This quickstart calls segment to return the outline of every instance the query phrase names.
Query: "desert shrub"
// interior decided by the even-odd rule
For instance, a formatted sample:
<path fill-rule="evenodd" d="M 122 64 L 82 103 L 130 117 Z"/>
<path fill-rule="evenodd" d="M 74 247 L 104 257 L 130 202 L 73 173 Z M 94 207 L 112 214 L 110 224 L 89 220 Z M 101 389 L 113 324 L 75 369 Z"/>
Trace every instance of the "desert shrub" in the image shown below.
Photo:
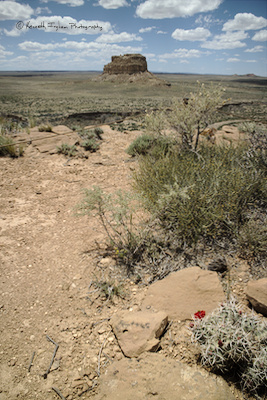
<path fill-rule="evenodd" d="M 240 254 L 246 258 L 258 258 L 260 259 L 264 257 L 266 260 L 267 252 L 267 217 L 263 215 L 259 219 L 256 215 L 250 217 L 240 230 L 237 241 Z"/>
<path fill-rule="evenodd" d="M 192 340 L 200 346 L 202 364 L 207 367 L 211 368 L 212 371 L 224 374 L 229 373 L 236 376 L 243 388 L 250 392 L 256 392 L 266 388 L 267 376 L 267 325 L 265 321 L 256 316 L 252 313 L 248 314 L 244 313 L 234 299 L 230 299 L 206 317 L 204 312 L 196 312 L 194 322 L 190 324 L 192 335 Z"/>
<path fill-rule="evenodd" d="M 99 142 L 98 144 L 95 138 L 90 138 L 92 139 L 88 139 L 81 143 L 81 146 L 87 151 L 96 152 L 100 147 Z"/>
<path fill-rule="evenodd" d="M 94 133 L 96 137 L 100 140 L 102 140 L 102 137 L 103 133 L 104 133 L 102 128 L 98 127 L 97 127 L 94 129 Z"/>
<path fill-rule="evenodd" d="M 67 155 L 65 156 L 71 157 L 75 156 L 77 152 L 77 149 L 75 145 L 71 145 L 64 143 L 63 143 L 59 146 L 57 146 L 57 153 L 60 154 Z"/>
<path fill-rule="evenodd" d="M 196 243 L 200 237 L 211 239 L 223 237 L 230 239 L 235 237 L 245 220 L 246 213 L 253 202 L 262 197 L 262 188 L 264 177 L 261 171 L 255 168 L 246 168 L 240 161 L 246 149 L 240 146 L 236 148 L 228 147 L 201 145 L 198 154 L 182 148 L 175 148 L 171 151 L 156 158 L 149 154 L 140 160 L 139 169 L 134 174 L 134 187 L 143 196 L 147 208 L 160 222 L 165 229 L 170 231 L 184 243 L 191 244 Z"/>
<path fill-rule="evenodd" d="M 249 146 L 248 150 L 244 159 L 247 163 L 247 167 L 252 164 L 257 166 L 259 168 L 267 170 L 267 128 L 262 125 L 258 125 L 252 122 L 246 122 L 239 126 L 239 130 L 248 133 L 249 141 Z"/>
<path fill-rule="evenodd" d="M 0 156 L 6 156 L 8 155 L 12 157 L 16 157 L 24 155 L 23 154 L 23 148 L 20 144 L 20 146 L 16 146 L 11 138 L 6 135 L 0 135 Z"/>
<path fill-rule="evenodd" d="M 165 112 L 161 110 L 148 114 L 145 119 L 147 131 L 156 134 L 160 134 L 167 129 L 171 129 L 177 138 L 181 138 L 181 141 L 184 148 L 197 150 L 199 136 L 212 121 L 215 113 L 225 102 L 221 99 L 225 90 L 219 85 L 212 85 L 206 86 L 202 83 L 198 82 L 198 86 L 195 93 L 190 93 L 189 98 L 180 101 L 176 100 L 173 101 L 171 107 Z M 196 133 L 196 141 L 193 140 Z"/>
<path fill-rule="evenodd" d="M 89 151 L 94 152 L 98 150 L 100 146 L 98 142 L 98 141 L 103 139 L 102 138 L 103 131 L 101 128 L 97 127 L 93 130 L 85 131 L 81 131 L 81 133 L 79 133 L 79 136 L 83 139 L 83 143 L 82 141 L 81 145 L 85 150 Z"/>
<path fill-rule="evenodd" d="M 39 129 L 38 127 L 39 132 L 52 132 L 52 126 L 50 125 L 41 125 L 40 127 L 39 125 Z"/>
<path fill-rule="evenodd" d="M 149 150 L 152 146 L 154 141 L 154 137 L 150 135 L 145 134 L 141 136 L 140 136 L 132 142 L 126 151 L 129 155 L 134 156 L 142 154 L 147 154 Z"/>
<path fill-rule="evenodd" d="M 126 151 L 129 155 L 133 156 L 140 155 L 145 155 L 149 153 L 156 158 L 161 155 L 166 155 L 169 150 L 171 149 L 175 142 L 170 137 L 161 135 L 155 136 L 150 135 L 146 134 L 143 134 L 133 141 L 130 145 Z"/>
<path fill-rule="evenodd" d="M 134 216 L 138 208 L 138 200 L 136 195 L 128 192 L 123 192 L 120 190 L 113 194 L 104 193 L 98 186 L 94 186 L 93 189 L 86 189 L 84 198 L 81 204 L 77 205 L 78 214 L 86 215 L 90 215 L 93 213 L 97 216 L 109 239 L 110 244 L 114 250 L 117 257 L 124 262 L 124 264 L 130 267 L 141 257 L 144 247 L 144 243 L 145 233 L 137 225 L 133 223 Z"/>

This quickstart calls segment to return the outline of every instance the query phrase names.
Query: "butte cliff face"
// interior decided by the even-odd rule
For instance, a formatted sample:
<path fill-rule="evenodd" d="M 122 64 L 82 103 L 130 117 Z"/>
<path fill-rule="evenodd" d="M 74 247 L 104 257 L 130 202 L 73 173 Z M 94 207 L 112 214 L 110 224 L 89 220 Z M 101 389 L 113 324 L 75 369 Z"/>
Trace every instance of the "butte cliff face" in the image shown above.
<path fill-rule="evenodd" d="M 143 85 L 158 86 L 172 86 L 164 80 L 158 78 L 153 74 L 148 71 L 146 58 L 140 54 L 126 54 L 124 55 L 116 56 L 112 56 L 111 62 L 104 66 L 103 74 L 93 79 L 96 81 L 108 81 L 116 83 L 138 83 Z"/>
<path fill-rule="evenodd" d="M 114 75 L 123 74 L 133 74 L 145 72 L 147 71 L 147 64 L 146 57 L 145 57 L 140 54 L 126 54 L 122 56 L 112 56 L 112 62 L 104 66 L 104 74 L 116 74 Z"/>

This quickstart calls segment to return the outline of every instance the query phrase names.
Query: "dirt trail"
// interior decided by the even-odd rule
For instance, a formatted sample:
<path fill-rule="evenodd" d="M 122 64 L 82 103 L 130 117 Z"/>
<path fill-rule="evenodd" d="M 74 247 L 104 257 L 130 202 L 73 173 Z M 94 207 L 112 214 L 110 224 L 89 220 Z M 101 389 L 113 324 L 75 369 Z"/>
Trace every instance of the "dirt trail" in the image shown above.
<path fill-rule="evenodd" d="M 96 241 L 104 246 L 105 236 L 95 217 L 75 217 L 73 208 L 83 198 L 82 189 L 98 185 L 106 191 L 111 191 L 129 186 L 130 168 L 132 164 L 127 162 L 130 158 L 124 151 L 138 133 L 123 134 L 105 127 L 100 151 L 89 155 L 89 159 L 68 159 L 59 155 L 43 155 L 30 146 L 23 157 L 18 159 L 0 158 L 1 181 L 0 202 L 1 290 L 0 310 L 1 320 L 1 332 L 0 399 L 52 399 L 55 394 L 51 389 L 52 385 L 67 388 L 68 399 L 72 398 L 72 392 L 79 389 L 79 385 L 73 386 L 75 374 L 86 376 L 90 386 L 95 377 L 93 371 L 98 369 L 96 359 L 101 341 L 101 335 L 96 331 L 96 339 L 91 324 L 108 316 L 105 312 L 99 313 L 97 302 L 90 306 L 90 301 L 86 298 L 88 287 L 101 257 L 90 251 L 96 247 Z M 50 373 L 46 380 L 41 376 L 48 368 L 55 346 L 46 339 L 47 334 L 60 345 L 56 356 L 59 369 Z M 29 373 L 27 370 L 34 350 L 35 356 Z M 80 370 L 83 366 L 89 369 L 87 376 Z M 96 329 L 102 328 L 100 323 Z"/>
<path fill-rule="evenodd" d="M 68 400 L 93 398 L 96 394 L 99 375 L 111 360 L 120 360 L 123 356 L 107 320 L 121 308 L 137 310 L 146 289 L 135 286 L 126 278 L 123 283 L 127 298 L 122 299 L 115 297 L 113 303 L 103 301 L 91 285 L 89 298 L 88 289 L 92 280 L 103 277 L 107 272 L 116 275 L 113 259 L 106 257 L 104 253 L 106 236 L 95 216 L 76 217 L 74 208 L 83 198 L 82 189 L 97 185 L 107 192 L 130 188 L 130 176 L 135 163 L 124 151 L 141 132 L 122 133 L 105 126 L 100 150 L 89 154 L 89 158 L 68 158 L 57 154 L 41 153 L 32 145 L 28 147 L 23 157 L 17 159 L 0 158 L 0 268 L 1 274 L 0 291 L 0 400 L 50 400 L 59 398 L 58 391 Z M 171 332 L 162 340 L 163 354 L 188 363 L 194 363 L 187 346 L 188 331 L 174 323 Z M 241 291 L 239 284 L 248 280 L 247 266 L 236 273 L 237 289 Z M 45 380 L 44 375 L 48 370 L 55 347 L 46 335 L 59 345 L 51 370 Z M 177 336 L 179 345 L 174 348 L 173 334 Z M 97 242 L 102 247 L 103 253 L 97 251 Z M 236 398 L 243 399 L 242 395 L 236 391 Z"/>

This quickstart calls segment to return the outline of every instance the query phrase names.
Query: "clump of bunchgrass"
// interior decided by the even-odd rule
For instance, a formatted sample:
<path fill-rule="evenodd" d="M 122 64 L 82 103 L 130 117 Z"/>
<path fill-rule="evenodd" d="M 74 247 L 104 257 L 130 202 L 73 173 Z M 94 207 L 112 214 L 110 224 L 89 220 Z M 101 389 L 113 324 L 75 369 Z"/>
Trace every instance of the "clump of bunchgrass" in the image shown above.
<path fill-rule="evenodd" d="M 0 156 L 9 156 L 15 158 L 23 155 L 24 150 L 22 145 L 17 146 L 15 145 L 13 140 L 7 135 L 0 135 Z"/>
<path fill-rule="evenodd" d="M 91 189 L 86 189 L 84 198 L 81 204 L 77 205 L 78 213 L 82 215 L 92 215 L 92 213 L 98 218 L 107 235 L 109 242 L 113 249 L 116 257 L 122 261 L 126 266 L 131 267 L 133 266 L 135 262 L 141 258 L 144 249 L 145 231 L 140 229 L 137 223 L 133 221 L 138 219 L 136 216 L 138 208 L 138 200 L 137 196 L 129 192 L 123 192 L 120 190 L 113 194 L 105 193 L 99 186 L 95 186 Z"/>
<path fill-rule="evenodd" d="M 86 131 L 82 130 L 79 134 L 79 135 L 83 141 L 82 141 L 80 145 L 87 151 L 94 152 L 96 152 L 100 147 L 99 141 L 103 139 L 102 138 L 103 130 L 99 127 L 97 127 L 93 130 Z"/>
<path fill-rule="evenodd" d="M 64 143 L 63 143 L 59 146 L 57 146 L 57 152 L 58 154 L 62 154 L 69 157 L 74 157 L 77 153 L 77 147 L 75 145 L 71 145 Z"/>
<path fill-rule="evenodd" d="M 253 393 L 266 389 L 267 377 L 267 323 L 252 313 L 247 314 L 243 312 L 234 299 L 230 299 L 209 315 L 196 313 L 190 327 L 192 334 L 192 339 L 200 348 L 202 364 L 217 373 L 234 375 L 244 389 Z"/>

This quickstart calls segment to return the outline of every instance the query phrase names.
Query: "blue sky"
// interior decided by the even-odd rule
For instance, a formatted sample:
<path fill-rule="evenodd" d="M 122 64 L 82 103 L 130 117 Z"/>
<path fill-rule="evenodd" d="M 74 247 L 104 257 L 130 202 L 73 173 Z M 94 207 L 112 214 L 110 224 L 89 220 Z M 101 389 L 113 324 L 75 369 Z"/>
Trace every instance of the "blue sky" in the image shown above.
<path fill-rule="evenodd" d="M 129 53 L 140 53 L 146 56 L 149 70 L 153 72 L 218 74 L 246 74 L 251 73 L 262 76 L 267 76 L 267 0 L 111 0 L 33 0 L 13 1 L 0 1 L 0 71 L 50 70 L 78 70 L 82 71 L 95 70 L 102 71 L 104 65 L 111 61 L 111 56 Z"/>

